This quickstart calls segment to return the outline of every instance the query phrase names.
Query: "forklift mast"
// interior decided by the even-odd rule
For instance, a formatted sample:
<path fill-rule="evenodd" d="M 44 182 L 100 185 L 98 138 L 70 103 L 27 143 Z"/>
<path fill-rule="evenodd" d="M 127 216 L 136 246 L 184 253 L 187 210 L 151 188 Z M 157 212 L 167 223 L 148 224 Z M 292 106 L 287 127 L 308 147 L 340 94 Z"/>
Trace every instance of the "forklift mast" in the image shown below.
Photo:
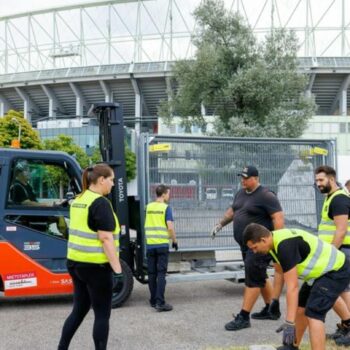
<path fill-rule="evenodd" d="M 128 204 L 127 187 L 126 166 L 125 161 L 124 128 L 122 106 L 117 103 L 99 103 L 91 106 L 89 114 L 96 116 L 99 127 L 99 144 L 103 162 L 107 163 L 113 170 L 115 175 L 115 185 L 112 189 L 110 197 L 114 209 L 116 213 L 121 227 L 120 242 L 120 256 L 128 265 L 133 271 L 133 256 L 130 242 L 129 223 Z"/>

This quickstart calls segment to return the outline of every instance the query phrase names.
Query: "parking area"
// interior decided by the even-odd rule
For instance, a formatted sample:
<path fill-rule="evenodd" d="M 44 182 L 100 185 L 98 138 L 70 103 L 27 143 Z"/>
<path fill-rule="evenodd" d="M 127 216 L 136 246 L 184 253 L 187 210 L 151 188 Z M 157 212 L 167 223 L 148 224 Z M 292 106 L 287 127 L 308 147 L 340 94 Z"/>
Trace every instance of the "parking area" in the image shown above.
<path fill-rule="evenodd" d="M 222 349 L 255 344 L 280 344 L 281 336 L 275 333 L 275 329 L 279 326 L 282 321 L 258 321 L 252 320 L 252 328 L 236 332 L 229 332 L 224 330 L 224 324 L 232 319 L 232 312 L 239 312 L 243 290 L 243 285 L 225 281 L 206 281 L 199 282 L 168 284 L 166 293 L 167 301 L 174 305 L 174 311 L 166 313 L 159 313 L 148 306 L 148 290 L 146 285 L 142 285 L 136 282 L 132 296 L 122 308 L 113 310 L 110 325 L 109 349 L 135 350 L 146 349 L 158 350 L 167 349 Z M 70 311 L 72 302 L 70 297 L 61 297 L 57 298 L 41 298 L 33 300 L 0 300 L 0 329 L 1 349 L 21 350 L 26 349 L 45 350 L 56 349 L 63 322 Z M 90 312 L 74 338 L 70 350 L 94 349 L 91 335 L 93 316 Z M 333 330 L 337 319 L 332 311 L 327 318 L 327 331 Z M 264 305 L 260 299 L 255 309 L 259 309 Z M 284 309 L 284 295 L 282 305 Z"/>

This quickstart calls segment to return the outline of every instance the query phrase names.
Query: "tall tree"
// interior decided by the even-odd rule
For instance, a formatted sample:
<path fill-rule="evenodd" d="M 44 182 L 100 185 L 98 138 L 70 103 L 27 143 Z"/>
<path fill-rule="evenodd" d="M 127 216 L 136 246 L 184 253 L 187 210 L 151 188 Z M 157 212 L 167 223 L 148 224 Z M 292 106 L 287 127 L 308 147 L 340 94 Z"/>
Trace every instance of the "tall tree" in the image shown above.
<path fill-rule="evenodd" d="M 23 117 L 23 113 L 12 110 L 9 110 L 4 116 L 0 118 L 0 147 L 10 147 L 13 139 L 18 139 L 19 133 L 19 125 L 20 127 L 20 144 L 21 148 L 28 149 L 41 149 L 41 143 L 38 132 L 32 128 L 31 124 Z"/>
<path fill-rule="evenodd" d="M 205 122 L 201 114 L 201 105 L 205 106 L 207 111 L 217 116 L 214 126 L 216 135 L 254 137 L 297 137 L 301 135 L 306 126 L 308 119 L 313 115 L 315 108 L 314 99 L 305 96 L 306 77 L 297 71 L 297 52 L 298 44 L 294 33 L 283 30 L 273 30 L 262 43 L 258 43 L 253 34 L 252 30 L 237 13 L 232 13 L 226 10 L 222 1 L 216 0 L 206 0 L 193 12 L 199 26 L 196 37 L 193 41 L 197 49 L 194 61 L 176 61 L 174 68 L 174 84 L 176 88 L 172 90 L 170 100 L 162 102 L 159 111 L 160 115 L 170 121 L 173 116 L 181 116 L 185 126 L 194 123 L 203 126 Z"/>
<path fill-rule="evenodd" d="M 135 153 L 131 151 L 130 147 L 128 145 L 126 141 L 125 144 L 125 153 L 124 151 L 125 157 L 125 163 L 127 180 L 129 181 L 133 180 L 136 176 L 136 157 Z M 93 153 L 91 157 L 91 161 L 94 163 L 101 162 L 102 160 L 101 153 L 98 146 L 96 146 Z"/>
<path fill-rule="evenodd" d="M 89 165 L 89 158 L 82 148 L 79 145 L 75 144 L 73 138 L 69 136 L 61 134 L 56 137 L 51 139 L 47 139 L 43 140 L 44 149 L 48 150 L 52 150 L 65 152 L 75 157 L 78 162 L 83 169 Z"/>

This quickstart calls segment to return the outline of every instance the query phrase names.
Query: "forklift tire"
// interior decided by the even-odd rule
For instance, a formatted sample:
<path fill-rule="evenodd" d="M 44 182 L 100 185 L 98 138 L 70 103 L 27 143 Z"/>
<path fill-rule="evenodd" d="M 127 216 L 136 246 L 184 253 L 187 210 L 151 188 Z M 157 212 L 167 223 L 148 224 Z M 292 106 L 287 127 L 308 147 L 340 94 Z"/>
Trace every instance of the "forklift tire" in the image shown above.
<path fill-rule="evenodd" d="M 117 308 L 121 306 L 129 297 L 133 289 L 134 280 L 133 279 L 133 275 L 131 270 L 127 263 L 120 259 L 122 270 L 123 276 L 121 280 L 117 278 L 116 279 L 113 273 L 113 285 L 112 304 L 112 308 Z"/>

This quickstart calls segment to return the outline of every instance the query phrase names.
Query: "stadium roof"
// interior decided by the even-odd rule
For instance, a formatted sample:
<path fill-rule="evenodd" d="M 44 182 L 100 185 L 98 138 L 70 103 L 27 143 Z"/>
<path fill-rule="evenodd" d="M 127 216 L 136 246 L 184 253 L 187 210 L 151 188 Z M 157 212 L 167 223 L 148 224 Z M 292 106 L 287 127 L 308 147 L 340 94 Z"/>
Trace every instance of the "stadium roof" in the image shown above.
<path fill-rule="evenodd" d="M 155 118 L 160 100 L 167 99 L 167 90 L 169 86 L 169 78 L 172 74 L 171 69 L 173 62 L 154 62 L 150 63 L 123 64 L 66 68 L 0 75 L 0 113 L 4 113 L 7 109 L 23 110 L 33 122 L 50 117 L 68 116 L 70 117 L 86 115 L 90 105 L 97 102 L 106 101 L 114 101 L 123 104 L 125 118 L 131 120 L 139 118 Z M 309 75 L 309 83 L 307 90 L 314 94 L 318 108 L 317 114 L 323 115 L 342 114 L 341 107 L 344 103 L 342 96 L 347 92 L 347 104 L 350 105 L 350 94 L 347 88 L 350 82 L 350 57 L 323 57 L 319 58 L 299 58 L 299 72 Z"/>

